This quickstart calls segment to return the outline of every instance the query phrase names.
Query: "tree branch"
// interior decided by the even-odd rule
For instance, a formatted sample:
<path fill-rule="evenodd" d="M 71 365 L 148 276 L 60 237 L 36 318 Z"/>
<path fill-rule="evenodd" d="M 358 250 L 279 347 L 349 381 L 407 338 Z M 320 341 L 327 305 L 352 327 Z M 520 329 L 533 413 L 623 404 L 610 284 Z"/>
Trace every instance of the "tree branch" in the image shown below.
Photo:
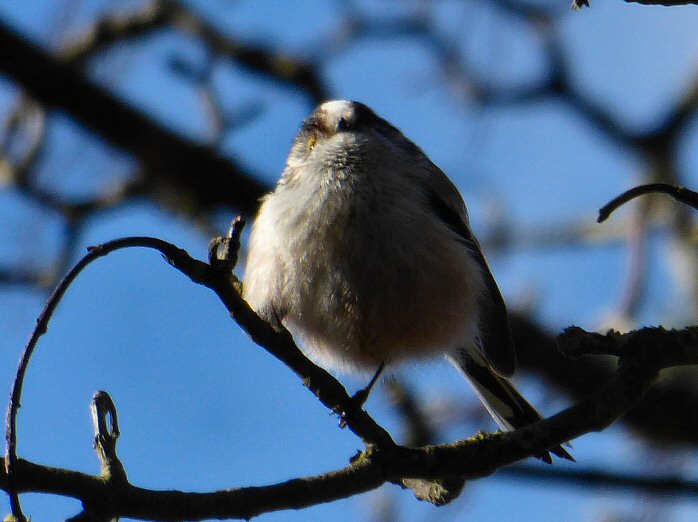
<path fill-rule="evenodd" d="M 259 180 L 260 176 L 243 167 L 230 158 L 225 158 L 213 149 L 186 139 L 152 120 L 123 102 L 106 90 L 88 81 L 77 67 L 61 62 L 45 50 L 23 38 L 0 20 L 0 70 L 22 85 L 36 99 L 45 106 L 66 111 L 84 125 L 112 144 L 132 154 L 141 164 L 143 173 L 155 194 L 163 193 L 163 185 L 174 185 L 181 198 L 187 200 L 187 208 L 207 210 L 220 206 L 233 206 L 246 215 L 254 215 L 258 199 L 271 188 Z"/>
<path fill-rule="evenodd" d="M 559 349 L 555 335 L 545 330 L 528 317 L 514 312 L 510 317 L 519 365 L 522 370 L 534 373 L 568 396 L 574 402 L 582 399 L 601 387 L 614 374 L 614 362 L 606 357 L 587 356 L 576 358 L 566 357 Z M 698 423 L 698 394 L 692 380 L 670 374 L 663 376 L 659 385 L 651 388 L 623 417 L 623 422 L 657 444 L 698 444 L 698 431 L 694 428 Z"/>
<path fill-rule="evenodd" d="M 645 5 L 656 5 L 668 7 L 672 7 L 686 5 L 693 5 L 698 4 L 698 0 L 623 0 L 627 3 L 635 3 Z M 579 10 L 585 6 L 590 7 L 589 0 L 573 0 L 572 5 L 572 10 Z"/>
<path fill-rule="evenodd" d="M 669 195 L 676 200 L 698 210 L 698 193 L 679 186 L 663 183 L 654 183 L 637 186 L 619 195 L 599 210 L 599 215 L 597 221 L 600 223 L 604 222 L 616 209 L 635 198 L 652 193 L 660 193 Z"/>
<path fill-rule="evenodd" d="M 604 469 L 584 468 L 567 468 L 542 466 L 515 465 L 502 468 L 497 473 L 497 477 L 523 479 L 528 482 L 535 481 L 565 485 L 573 487 L 583 486 L 592 489 L 610 489 L 622 491 L 634 491 L 654 495 L 661 495 L 667 497 L 677 497 L 682 496 L 695 498 L 698 494 L 698 482 L 684 479 L 680 476 L 646 476 L 612 472 Z"/>
<path fill-rule="evenodd" d="M 482 435 L 452 444 L 407 448 L 395 444 L 388 433 L 363 410 L 349 411 L 345 420 L 350 429 L 364 441 L 367 450 L 354 458 L 351 466 L 325 475 L 294 480 L 264 488 L 246 488 L 206 494 L 150 491 L 129 485 L 124 471 L 116 481 L 36 465 L 16 458 L 16 421 L 23 377 L 32 351 L 58 302 L 70 283 L 89 262 L 116 250 L 135 246 L 153 248 L 161 252 L 170 264 L 194 281 L 213 290 L 239 325 L 260 345 L 294 371 L 325 406 L 332 409 L 350 399 L 340 382 L 303 356 L 286 330 L 277 331 L 257 316 L 239 295 L 239 283 L 231 273 L 228 257 L 236 255 L 241 225 L 237 221 L 225 239 L 215 241 L 210 251 L 211 265 L 194 259 L 183 250 L 156 238 L 138 237 L 112 241 L 91 249 L 54 292 L 23 355 L 11 399 L 8 417 L 8 469 L 0 476 L 0 487 L 14 494 L 25 491 L 49 492 L 80 498 L 87 507 L 97 503 L 105 516 L 126 516 L 156 520 L 250 517 L 263 512 L 300 507 L 341 498 L 372 489 L 386 482 L 410 484 L 408 479 L 442 480 L 455 478 L 461 481 L 490 475 L 503 466 L 546 450 L 589 431 L 602 430 L 620 417 L 640 399 L 663 368 L 698 363 L 698 327 L 677 331 L 648 328 L 626 334 L 611 332 L 605 336 L 573 328 L 567 330 L 557 339 L 563 352 L 571 354 L 602 354 L 618 356 L 618 367 L 608 381 L 588 398 L 556 415 L 512 432 Z M 436 503 L 443 499 L 429 499 Z"/>
<path fill-rule="evenodd" d="M 82 37 L 68 45 L 61 53 L 63 59 L 80 64 L 87 58 L 110 46 L 144 36 L 163 27 L 170 27 L 190 34 L 202 41 L 215 55 L 227 57 L 244 67 L 273 81 L 285 83 L 303 92 L 314 105 L 329 99 L 328 91 L 316 69 L 312 64 L 295 57 L 279 53 L 259 45 L 249 45 L 223 34 L 205 21 L 181 2 L 173 0 L 156 0 L 140 11 L 131 12 L 127 15 L 110 16 L 100 19 L 84 33 Z"/>
<path fill-rule="evenodd" d="M 565 332 L 559 339 L 562 346 L 576 353 L 598 352 L 601 346 L 607 346 L 611 352 L 621 354 L 617 371 L 605 386 L 586 400 L 554 416 L 513 432 L 484 435 L 451 444 L 415 448 L 371 446 L 348 467 L 328 474 L 289 481 L 267 487 L 245 488 L 208 493 L 193 493 L 152 491 L 125 484 L 117 488 L 109 482 L 80 473 L 41 466 L 19 459 L 16 464 L 14 486 L 19 491 L 33 491 L 58 494 L 80 499 L 86 504 L 99 501 L 110 509 L 110 515 L 155 520 L 173 520 L 214 518 L 250 518 L 260 513 L 285 509 L 293 509 L 341 498 L 372 489 L 386 482 L 397 482 L 405 478 L 436 479 L 454 477 L 472 479 L 489 475 L 504 465 L 539 452 L 589 431 L 603 429 L 619 417 L 646 391 L 659 370 L 673 365 L 698 364 L 698 346 L 695 342 L 696 331 L 667 331 L 660 329 L 645 329 L 627 334 L 600 336 L 575 328 Z M 8 489 L 8 473 L 0 471 L 0 488 Z"/>
<path fill-rule="evenodd" d="M 636 3 L 646 5 L 659 5 L 669 7 L 685 5 L 693 5 L 698 4 L 698 0 L 623 0 L 627 3 Z"/>

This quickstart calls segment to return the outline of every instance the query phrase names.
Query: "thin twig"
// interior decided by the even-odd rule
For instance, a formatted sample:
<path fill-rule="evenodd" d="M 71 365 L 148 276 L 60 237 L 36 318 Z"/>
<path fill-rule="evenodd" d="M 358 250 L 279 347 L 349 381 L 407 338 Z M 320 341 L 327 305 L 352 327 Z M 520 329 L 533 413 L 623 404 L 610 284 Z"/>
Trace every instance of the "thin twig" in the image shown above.
<path fill-rule="evenodd" d="M 608 383 L 594 395 L 557 415 L 512 432 L 480 436 L 453 444 L 411 449 L 397 446 L 386 432 L 361 409 L 346 419 L 351 429 L 364 440 L 368 447 L 348 468 L 313 479 L 315 492 L 307 492 L 308 478 L 278 486 L 274 491 L 287 496 L 268 499 L 269 489 L 263 488 L 266 500 L 256 504 L 244 495 L 241 508 L 239 495 L 206 496 L 212 503 L 201 503 L 194 512 L 194 499 L 204 500 L 203 496 L 178 494 L 170 498 L 164 507 L 153 501 L 154 493 L 131 487 L 125 479 L 116 487 L 106 480 L 107 490 L 102 489 L 98 494 L 114 503 L 119 499 L 119 508 L 109 507 L 124 516 L 163 513 L 177 497 L 192 516 L 209 517 L 208 513 L 241 513 L 246 517 L 267 511 L 317 503 L 372 489 L 387 481 L 403 483 L 404 479 L 417 478 L 429 479 L 472 478 L 489 475 L 504 465 L 537 453 L 589 431 L 604 429 L 630 408 L 645 393 L 661 369 L 671 366 L 698 363 L 698 328 L 673 333 L 656 327 L 621 336 L 617 334 L 607 335 L 601 343 L 598 335 L 590 335 L 580 329 L 570 330 L 560 339 L 562 344 L 573 343 L 579 353 L 602 352 L 616 354 L 620 356 L 618 369 Z M 32 352 L 40 336 L 45 332 L 52 313 L 71 282 L 93 260 L 120 248 L 147 247 L 160 251 L 171 264 L 195 282 L 212 288 L 238 323 L 253 339 L 299 375 L 326 406 L 331 407 L 349 398 L 343 387 L 331 376 L 305 358 L 285 330 L 276 331 L 252 311 L 232 283 L 233 275 L 190 257 L 185 251 L 157 238 L 137 237 L 115 240 L 93 248 L 64 279 L 51 297 L 23 354 L 9 407 L 6 489 L 13 492 L 26 490 L 28 477 L 22 472 L 20 485 L 13 483 L 16 464 L 16 416 L 19 405 L 23 378 Z M 79 494 L 69 493 L 87 504 L 97 502 L 94 489 Z M 229 235 L 233 250 L 240 227 L 235 225 Z M 98 431 L 107 432 L 106 418 L 99 417 L 105 419 Z M 222 499 L 226 505 L 223 509 L 216 499 Z M 117 429 L 113 418 L 112 433 Z"/>
<path fill-rule="evenodd" d="M 637 312 L 645 296 L 648 276 L 647 266 L 648 262 L 648 234 L 650 217 L 647 211 L 648 201 L 644 200 L 643 205 L 639 205 L 634 208 L 632 217 L 627 227 L 627 249 L 628 253 L 627 266 L 620 301 L 611 316 L 623 324 L 631 324 L 635 322 Z"/>
<path fill-rule="evenodd" d="M 209 243 L 209 262 L 212 267 L 223 271 L 231 272 L 237 266 L 239 252 L 241 245 L 241 238 L 246 222 L 240 215 L 233 220 L 226 236 L 224 237 L 216 237 Z"/>
<path fill-rule="evenodd" d="M 667 7 L 683 6 L 688 5 L 694 5 L 698 3 L 698 0 L 623 0 L 627 3 L 636 3 L 644 5 L 659 5 Z"/>
<path fill-rule="evenodd" d="M 248 519 L 259 514 L 284 509 L 295 509 L 341 498 L 373 489 L 387 482 L 397 482 L 406 478 L 441 479 L 452 477 L 471 479 L 490 475 L 501 467 L 581 434 L 604 429 L 627 411 L 648 389 L 660 370 L 672 366 L 698 363 L 698 328 L 675 331 L 649 328 L 626 334 L 610 335 L 607 343 L 626 346 L 626 350 L 612 349 L 610 353 L 621 353 L 618 369 L 606 385 L 583 401 L 552 417 L 508 433 L 485 434 L 451 444 L 418 448 L 390 447 L 370 447 L 355 460 L 351 466 L 320 476 L 301 478 L 270 486 L 232 489 L 205 494 L 147 490 L 125 483 L 118 486 L 100 478 L 65 470 L 58 470 L 22 461 L 18 463 L 21 490 L 55 493 L 80 499 L 86 504 L 109 501 L 113 515 L 160 520 L 180 519 L 194 520 L 237 517 Z M 593 346 L 599 346 L 597 336 L 578 330 L 573 334 L 582 345 L 590 334 Z M 0 487 L 5 489 L 7 478 L 0 469 Z M 560 340 L 566 343 L 572 333 Z"/>
<path fill-rule="evenodd" d="M 343 386 L 330 374 L 307 359 L 297 347 L 287 331 L 276 331 L 256 314 L 241 297 L 235 287 L 232 274 L 223 274 L 208 264 L 193 258 L 185 251 L 168 242 L 152 237 L 129 237 L 115 240 L 90 248 L 88 252 L 62 280 L 51 295 L 21 356 L 10 396 L 7 415 L 6 446 L 6 467 L 9 478 L 9 489 L 12 493 L 12 471 L 17 459 L 17 435 L 16 422 L 24 380 L 29 361 L 40 338 L 47 331 L 48 323 L 65 292 L 82 270 L 93 261 L 116 250 L 133 247 L 144 247 L 159 250 L 170 264 L 190 278 L 193 282 L 204 285 L 213 290 L 223 302 L 233 317 L 257 343 L 283 362 L 303 379 L 304 384 L 331 410 L 338 404 L 348 401 L 349 397 Z M 363 410 L 358 409 L 346 417 L 349 428 L 368 444 L 379 443 L 385 446 L 395 445 L 388 433 L 381 427 Z M 230 232 L 230 248 L 238 247 L 242 224 L 241 220 L 235 220 Z M 226 255 L 233 256 L 229 250 Z"/>
<path fill-rule="evenodd" d="M 25 375 L 32 355 L 39 340 L 47 331 L 50 320 L 57 306 L 68 288 L 83 269 L 96 259 L 120 248 L 137 247 L 145 247 L 154 248 L 160 251 L 165 255 L 180 255 L 185 252 L 171 244 L 156 238 L 144 237 L 133 237 L 116 240 L 90 249 L 88 254 L 81 259 L 60 282 L 49 298 L 37 321 L 36 325 L 19 361 L 9 400 L 6 421 L 6 447 L 5 464 L 8 477 L 8 490 L 10 494 L 13 514 L 21 520 L 24 520 L 19 504 L 19 499 L 14 495 L 13 480 L 13 470 L 17 460 L 17 416 L 21 401 L 21 397 Z M 195 263 L 205 264 L 189 258 L 195 268 Z M 200 272 L 192 270 L 190 277 Z"/>
<path fill-rule="evenodd" d="M 687 189 L 686 188 L 665 183 L 654 183 L 637 186 L 619 195 L 604 206 L 599 210 L 598 223 L 605 221 L 616 209 L 633 199 L 646 194 L 655 193 L 661 193 L 666 194 L 678 201 L 698 210 L 698 193 Z"/>
<path fill-rule="evenodd" d="M 101 463 L 102 479 L 126 483 L 127 481 L 126 472 L 116 453 L 116 444 L 120 433 L 116 408 L 111 396 L 106 391 L 99 391 L 94 394 L 91 406 L 95 436 L 94 446 Z"/>

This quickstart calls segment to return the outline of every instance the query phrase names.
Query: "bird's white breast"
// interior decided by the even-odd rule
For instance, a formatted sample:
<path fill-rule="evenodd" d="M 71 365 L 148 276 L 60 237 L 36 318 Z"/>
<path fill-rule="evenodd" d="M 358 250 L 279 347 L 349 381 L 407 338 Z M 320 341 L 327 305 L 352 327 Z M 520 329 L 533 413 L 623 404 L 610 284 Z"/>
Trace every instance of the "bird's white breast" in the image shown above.
<path fill-rule="evenodd" d="M 282 183 L 264 201 L 252 229 L 244 285 L 244 295 L 252 307 L 263 315 L 273 310 L 300 339 L 305 349 L 321 364 L 335 368 L 375 370 L 380 363 L 449 352 L 462 342 L 474 342 L 478 312 L 477 302 L 483 283 L 479 268 L 458 236 L 436 217 L 413 179 L 406 183 L 391 175 L 381 176 L 382 157 L 370 156 L 363 159 L 361 172 L 315 172 L 322 182 L 306 173 L 293 183 Z M 400 176 L 420 177 L 419 165 L 405 165 Z M 369 183 L 364 176 L 373 176 Z"/>

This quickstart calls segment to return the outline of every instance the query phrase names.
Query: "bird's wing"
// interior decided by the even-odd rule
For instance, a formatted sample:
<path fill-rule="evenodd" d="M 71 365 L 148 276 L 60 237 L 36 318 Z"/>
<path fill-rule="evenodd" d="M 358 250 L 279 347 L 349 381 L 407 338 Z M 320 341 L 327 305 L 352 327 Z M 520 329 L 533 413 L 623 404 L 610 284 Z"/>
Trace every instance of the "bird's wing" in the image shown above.
<path fill-rule="evenodd" d="M 470 228 L 466 207 L 457 189 L 444 173 L 434 165 L 434 173 L 429 181 L 427 189 L 429 197 L 429 203 L 436 214 L 451 230 L 457 234 L 470 251 L 474 259 L 480 268 L 484 282 L 484 290 L 480 300 L 479 336 L 480 346 L 487 361 L 498 374 L 508 377 L 514 373 L 516 362 L 516 355 L 513 343 L 506 306 L 479 245 Z"/>

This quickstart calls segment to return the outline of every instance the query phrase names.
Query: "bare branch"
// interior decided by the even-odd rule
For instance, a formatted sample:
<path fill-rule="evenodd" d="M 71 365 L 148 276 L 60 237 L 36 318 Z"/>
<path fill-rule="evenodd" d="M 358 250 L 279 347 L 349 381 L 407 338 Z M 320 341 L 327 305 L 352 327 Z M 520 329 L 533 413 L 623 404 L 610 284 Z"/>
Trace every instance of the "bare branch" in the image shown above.
<path fill-rule="evenodd" d="M 317 101 L 326 97 L 321 70 L 312 63 L 263 46 L 250 45 L 222 33 L 181 2 L 154 1 L 137 16 L 103 18 L 67 52 L 74 67 L 61 64 L 61 59 L 33 48 L 49 65 L 35 68 L 34 54 L 14 43 L 5 46 L 7 29 L 0 25 L 0 43 L 5 51 L 0 58 L 0 67 L 48 106 L 65 110 L 112 143 L 133 155 L 142 166 L 144 183 L 138 182 L 137 193 L 155 197 L 171 188 L 197 215 L 219 205 L 253 212 L 258 198 L 268 187 L 236 162 L 222 157 L 213 150 L 167 132 L 162 126 L 141 124 L 149 119 L 112 98 L 83 79 L 80 62 L 113 45 L 146 36 L 163 27 L 191 34 L 217 56 L 227 56 L 251 70 L 297 88 L 307 98 Z M 485 106 L 559 98 L 614 143 L 656 163 L 657 179 L 679 183 L 673 168 L 680 135 L 697 109 L 698 82 L 694 82 L 686 95 L 660 124 L 636 134 L 592 99 L 583 95 L 569 78 L 570 61 L 563 54 L 553 26 L 555 11 L 508 0 L 491 0 L 496 5 L 524 21 L 544 39 L 548 74 L 540 82 L 515 88 L 497 88 L 479 76 L 460 53 L 459 41 L 451 41 L 426 20 L 391 20 L 386 23 L 358 20 L 346 40 L 347 44 L 377 36 L 414 36 L 429 48 L 450 82 L 473 93 L 473 99 Z M 618 376 L 614 360 L 602 360 L 593 354 L 610 354 L 621 359 L 621 366 L 629 364 L 629 348 L 647 341 L 674 346 L 671 350 L 688 350 L 666 364 L 683 364 L 695 360 L 689 352 L 697 341 L 693 329 L 678 332 L 656 329 L 637 332 L 637 338 L 613 333 L 603 336 L 572 329 L 560 338 L 560 347 L 592 356 L 571 360 L 556 350 L 554 338 L 523 319 L 515 317 L 515 329 L 522 362 L 572 393 L 572 397 L 580 398 Z M 213 288 L 234 316 L 255 339 L 270 343 L 269 351 L 292 368 L 328 407 L 342 401 L 347 391 L 300 358 L 289 334 L 255 322 L 253 314 L 239 298 L 237 281 L 229 273 L 236 262 L 225 252 L 217 267 L 219 250 L 228 250 L 224 241 L 205 265 L 195 267 L 193 280 Z M 324 488 L 331 482 L 342 483 L 349 495 L 389 480 L 403 484 L 421 481 L 429 486 L 448 480 L 464 481 L 463 475 L 451 476 L 436 464 L 427 474 L 420 468 L 415 479 L 391 469 L 392 451 L 401 457 L 424 463 L 422 453 L 403 453 L 371 418 L 351 418 L 350 426 L 370 448 L 350 467 L 329 475 L 306 479 L 321 491 L 316 501 L 338 498 L 339 492 Z M 698 417 L 698 396 L 683 382 L 650 389 L 637 404 L 628 397 L 616 412 L 628 407 L 627 422 L 660 440 L 698 443 L 694 420 Z M 66 252 L 71 252 L 85 220 L 103 208 L 100 198 L 85 202 L 62 201 L 25 182 L 22 192 L 66 219 Z M 48 277 L 20 270 L 0 274 L 0 280 L 34 285 Z M 16 471 L 32 464 L 17 459 L 11 474 L 0 478 L 10 491 L 15 491 L 15 481 L 27 478 Z M 644 381 L 651 382 L 654 375 L 640 360 L 642 383 L 621 382 L 620 386 L 642 395 Z M 249 516 L 248 502 L 264 497 L 246 488 L 240 498 L 226 501 L 239 502 L 241 516 Z M 288 482 L 272 492 L 276 495 L 290 494 L 279 509 L 294 507 L 291 492 L 301 492 Z M 33 146 L 17 173 L 25 173 L 42 150 Z M 186 275 L 191 268 L 178 253 L 169 260 Z M 679 5 L 694 1 L 625 0 L 646 4 Z M 516 458 L 507 452 L 508 444 L 524 444 L 513 435 L 497 455 Z M 551 435 L 547 428 L 525 436 L 539 441 Z M 118 498 L 117 490 L 107 487 L 98 493 L 108 499 Z M 592 417 L 585 429 L 600 429 L 604 422 Z M 581 226 L 572 237 L 584 238 L 594 234 Z M 568 232 L 551 239 L 560 242 L 569 241 L 572 235 Z M 676 416 L 677 403 L 691 411 Z M 136 502 L 150 503 L 150 491 Z M 24 56 L 16 61 L 29 72 L 20 71 L 13 57 Z M 493 461 L 488 461 L 482 473 L 488 473 Z M 19 174 L 12 184 L 24 183 Z M 206 497 L 204 503 L 214 502 L 214 497 Z M 192 500 L 182 495 L 182 504 Z M 588 1 L 576 0 L 579 7 Z M 542 238 L 549 244 L 551 235 Z M 483 443 L 479 451 L 490 447 Z"/>
<path fill-rule="evenodd" d="M 165 26 L 168 20 L 168 12 L 160 2 L 150 2 L 145 4 L 144 8 L 106 17 L 98 20 L 90 27 L 85 30 L 79 38 L 63 46 L 59 53 L 61 59 L 71 63 L 81 64 L 88 58 L 119 42 L 124 42 L 147 35 Z"/>
<path fill-rule="evenodd" d="M 668 7 L 685 6 L 698 4 L 698 0 L 623 0 L 627 3 L 636 3 L 644 5 L 656 5 Z M 590 7 L 589 0 L 573 0 L 572 5 L 572 10 L 579 10 L 585 6 Z"/>
<path fill-rule="evenodd" d="M 6 421 L 6 448 L 5 463 L 8 479 L 8 491 L 13 497 L 17 493 L 14 484 L 14 470 L 17 460 L 17 416 L 20 405 L 25 375 L 31 358 L 40 338 L 48 331 L 48 325 L 55 310 L 66 291 L 83 269 L 96 259 L 116 249 L 131 246 L 149 246 L 162 249 L 163 253 L 169 252 L 176 256 L 179 249 L 168 243 L 154 238 L 128 238 L 112 242 L 107 249 L 101 246 L 90 249 L 89 253 L 80 260 L 58 285 L 51 295 L 38 319 L 34 330 L 21 356 L 12 387 L 9 399 Z M 194 260 L 186 256 L 182 262 L 189 262 L 188 266 L 190 274 L 194 277 L 198 276 L 201 271 L 200 265 L 208 266 Z M 18 499 L 13 502 L 13 514 L 21 519 L 21 511 Z"/>
<path fill-rule="evenodd" d="M 623 0 L 629 3 L 637 3 L 645 5 L 659 5 L 669 7 L 687 5 L 693 5 L 698 4 L 698 1 L 694 0 Z"/>
<path fill-rule="evenodd" d="M 629 201 L 640 196 L 652 193 L 660 193 L 669 195 L 679 202 L 686 204 L 698 210 L 698 193 L 694 192 L 683 187 L 662 183 L 653 183 L 635 187 L 623 193 L 612 200 L 599 210 L 599 215 L 597 221 L 600 223 L 604 221 L 618 208 Z"/>
<path fill-rule="evenodd" d="M 298 479 L 267 487 L 238 489 L 205 494 L 143 490 L 127 484 L 117 488 L 109 482 L 71 471 L 49 468 L 18 460 L 15 469 L 14 487 L 19 491 L 40 491 L 72 496 L 88 504 L 99 497 L 110 509 L 110 514 L 155 520 L 192 519 L 219 517 L 249 518 L 262 512 L 301 507 L 344 497 L 372 489 L 386 482 L 397 482 L 406 478 L 440 479 L 454 477 L 472 479 L 489 475 L 503 466 L 591 430 L 602 430 L 624 413 L 648 388 L 660 369 L 677 364 L 698 364 L 698 343 L 685 344 L 694 339 L 694 333 L 670 332 L 659 329 L 646 329 L 626 335 L 614 334 L 608 341 L 613 353 L 621 353 L 618 369 L 608 383 L 599 391 L 580 403 L 554 416 L 513 432 L 484 435 L 451 444 L 418 448 L 372 445 L 347 468 L 320 476 Z M 583 345 L 597 351 L 598 337 L 576 329 L 559 338 L 562 345 Z M 0 473 L 0 488 L 7 489 L 7 473 Z"/>
<path fill-rule="evenodd" d="M 581 486 L 593 489 L 632 491 L 677 498 L 681 496 L 694 497 L 698 494 L 698 482 L 684 479 L 680 476 L 643 476 L 612 472 L 605 469 L 585 468 L 570 468 L 515 465 L 502 468 L 497 473 L 497 477 L 523 479 L 528 482 L 537 481 L 575 487 Z"/>
<path fill-rule="evenodd" d="M 255 341 L 294 371 L 329 410 L 349 400 L 346 390 L 331 376 L 304 357 L 286 330 L 278 331 L 260 319 L 241 298 L 236 281 L 227 264 L 222 270 L 192 258 L 184 251 L 157 238 L 137 237 L 115 240 L 91 249 L 52 294 L 22 357 L 11 396 L 8 420 L 7 470 L 0 478 L 0 486 L 15 495 L 22 491 L 46 491 L 80 498 L 86 506 L 95 501 L 95 494 L 101 496 L 100 511 L 108 515 L 167 520 L 172 517 L 198 519 L 218 516 L 247 518 L 266 511 L 310 505 L 366 491 L 386 482 L 414 485 L 413 479 L 437 481 L 459 479 L 445 496 L 429 497 L 415 487 L 417 494 L 435 503 L 448 501 L 461 481 L 490 475 L 504 465 L 541 452 L 589 431 L 602 430 L 628 411 L 647 391 L 662 368 L 698 363 L 698 327 L 675 332 L 653 327 L 622 335 L 611 331 L 606 337 L 571 327 L 557 340 L 565 354 L 611 354 L 619 357 L 618 367 L 606 384 L 593 394 L 576 405 L 554 416 L 512 432 L 484 435 L 447 445 L 406 448 L 395 444 L 388 433 L 363 410 L 348 411 L 345 420 L 350 429 L 362 438 L 367 447 L 348 468 L 317 477 L 296 480 L 274 486 L 205 494 L 147 491 L 129 485 L 117 459 L 120 480 L 99 480 L 72 472 L 53 470 L 21 461 L 16 456 L 16 418 L 24 375 L 32 352 L 62 295 L 81 270 L 94 260 L 118 249 L 137 246 L 156 249 L 164 255 L 168 262 L 195 282 L 206 286 L 216 293 L 236 321 Z M 112 442 L 116 437 L 115 409 L 97 404 L 97 433 L 107 433 L 106 415 L 112 413 Z M 227 242 L 234 249 L 241 227 L 233 226 Z M 113 473 L 115 454 L 109 457 L 105 448 L 105 458 L 111 458 L 110 477 Z M 250 500 L 253 491 L 261 494 L 260 503 Z M 212 252 L 219 261 L 218 243 Z M 48 478 L 62 476 L 60 482 Z M 240 494 L 245 498 L 241 509 Z"/>
<path fill-rule="evenodd" d="M 514 313 L 511 317 L 512 327 L 520 368 L 538 375 L 551 385 L 575 401 L 583 399 L 604 385 L 613 375 L 615 365 L 608 357 L 585 356 L 572 358 L 561 353 L 555 335 L 548 332 L 528 317 Z M 623 422 L 633 429 L 657 444 L 687 444 L 698 445 L 698 433 L 695 428 L 698 418 L 698 395 L 692 380 L 665 374 L 661 381 L 661 386 L 652 387 L 623 417 Z M 597 348 L 596 353 L 612 353 L 619 346 L 618 342 L 605 339 L 615 334 L 605 335 L 590 333 L 585 339 L 584 349 L 593 353 L 594 343 L 602 343 L 604 347 Z"/>
<path fill-rule="evenodd" d="M 142 11 L 103 18 L 99 20 L 79 39 L 68 46 L 61 54 L 65 60 L 78 63 L 109 46 L 144 36 L 163 27 L 170 27 L 191 34 L 207 45 L 213 54 L 226 57 L 247 68 L 272 80 L 285 83 L 298 89 L 309 97 L 310 101 L 316 104 L 329 98 L 327 89 L 313 65 L 298 58 L 280 53 L 262 46 L 246 44 L 221 33 L 191 10 L 182 2 L 171 0 L 156 0 Z"/>
<path fill-rule="evenodd" d="M 74 66 L 58 61 L 46 51 L 17 35 L 14 30 L 0 20 L 0 46 L 5 50 L 0 55 L 0 69 L 18 82 L 45 106 L 59 108 L 67 111 L 80 122 L 110 142 L 134 155 L 141 164 L 143 174 L 155 193 L 163 192 L 162 185 L 176 187 L 180 197 L 187 197 L 188 208 L 202 210 L 231 205 L 248 215 L 254 214 L 258 200 L 269 188 L 258 176 L 229 158 L 224 158 L 208 147 L 193 142 L 154 122 L 143 114 L 129 106 L 107 91 L 86 80 L 80 70 Z"/>

